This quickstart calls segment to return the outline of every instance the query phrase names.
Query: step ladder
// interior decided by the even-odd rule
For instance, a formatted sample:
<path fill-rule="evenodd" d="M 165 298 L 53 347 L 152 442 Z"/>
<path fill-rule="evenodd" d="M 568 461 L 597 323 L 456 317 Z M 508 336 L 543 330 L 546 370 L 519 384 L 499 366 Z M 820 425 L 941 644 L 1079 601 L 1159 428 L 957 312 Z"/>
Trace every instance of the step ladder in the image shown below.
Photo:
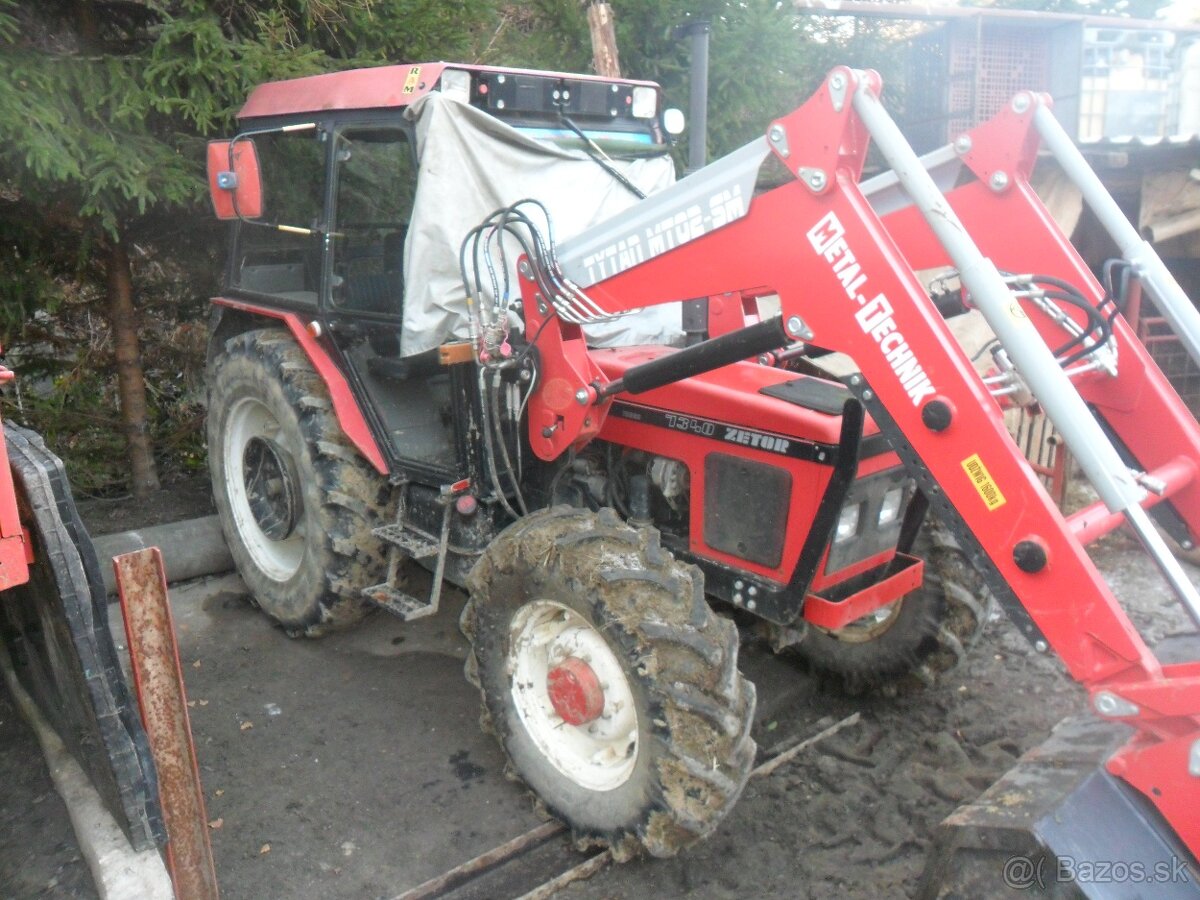
<path fill-rule="evenodd" d="M 389 544 L 388 570 L 386 582 L 363 589 L 364 599 L 407 622 L 434 615 L 438 612 L 449 541 L 449 532 L 454 502 L 453 493 L 443 490 L 438 502 L 443 506 L 440 534 L 436 540 L 406 520 L 408 483 L 402 481 L 397 487 L 397 513 L 393 523 L 373 529 L 373 535 Z M 401 565 L 406 559 L 419 560 L 436 557 L 429 597 L 423 600 L 407 592 L 401 584 Z"/>

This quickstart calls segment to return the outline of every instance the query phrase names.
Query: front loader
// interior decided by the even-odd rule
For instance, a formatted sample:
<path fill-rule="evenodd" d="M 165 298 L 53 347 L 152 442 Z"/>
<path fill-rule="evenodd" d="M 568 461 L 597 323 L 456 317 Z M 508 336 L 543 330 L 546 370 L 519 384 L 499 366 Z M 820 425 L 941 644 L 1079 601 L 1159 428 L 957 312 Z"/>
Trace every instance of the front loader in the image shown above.
<path fill-rule="evenodd" d="M 210 450 L 218 505 L 234 556 L 261 606 L 293 633 L 317 634 L 379 607 L 409 620 L 437 611 L 443 578 L 470 589 L 461 624 L 473 647 L 466 673 L 482 690 L 485 720 L 540 801 L 585 843 L 666 856 L 711 832 L 739 795 L 753 761 L 753 687 L 737 672 L 734 615 L 758 618 L 774 643 L 854 687 L 929 681 L 953 667 L 979 635 L 994 597 L 1037 652 L 1056 652 L 1102 716 L 1134 728 L 1101 777 L 1113 809 L 1145 808 L 1136 825 L 1196 866 L 1200 663 L 1162 666 L 1138 636 L 1083 546 L 1127 521 L 1195 620 L 1200 599 L 1149 518 L 1184 544 L 1197 538 L 1200 430 L 1119 314 L 1121 302 L 1094 279 L 1028 185 L 1040 143 L 1052 150 L 1117 237 L 1130 267 L 1200 359 L 1200 319 L 1148 246 L 1137 240 L 1053 119 L 1049 98 L 1029 93 L 949 147 L 918 159 L 881 106 L 878 75 L 838 67 L 810 100 L 749 145 L 672 185 L 664 174 L 657 88 L 645 83 L 440 64 L 346 73 L 261 86 L 245 105 L 239 136 L 210 146 L 210 180 L 217 214 L 236 221 L 226 293 L 216 300 L 210 356 Z M 1050 416 L 1101 499 L 1065 518 L 1007 432 L 1001 405 L 1037 403 Z M 981 377 L 945 322 L 968 312 L 987 321 L 994 369 Z M 700 329 L 664 313 L 698 297 L 705 312 Z M 767 160 L 789 173 L 782 186 L 755 191 Z M 872 140 L 891 170 L 860 181 Z M 429 596 L 413 596 L 414 564 L 434 572 Z M 828 373 L 837 356 L 854 364 L 841 380 Z"/>

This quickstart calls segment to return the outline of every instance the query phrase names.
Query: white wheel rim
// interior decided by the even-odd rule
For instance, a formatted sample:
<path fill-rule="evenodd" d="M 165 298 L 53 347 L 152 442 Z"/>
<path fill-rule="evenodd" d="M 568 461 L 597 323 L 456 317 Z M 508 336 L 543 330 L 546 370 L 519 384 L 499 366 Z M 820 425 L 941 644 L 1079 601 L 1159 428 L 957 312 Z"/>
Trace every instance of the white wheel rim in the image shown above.
<path fill-rule="evenodd" d="M 282 582 L 287 581 L 299 570 L 303 556 L 305 516 L 302 509 L 292 532 L 282 540 L 271 539 L 260 527 L 251 510 L 246 488 L 243 461 L 247 445 L 253 438 L 269 438 L 296 457 L 300 448 L 292 445 L 293 436 L 287 434 L 269 408 L 257 398 L 245 397 L 236 402 L 228 413 L 223 453 L 226 492 L 234 525 L 241 541 L 258 569 L 271 580 Z"/>
<path fill-rule="evenodd" d="M 633 695 L 621 663 L 601 634 L 576 612 L 554 601 L 536 600 L 522 607 L 512 619 L 507 665 L 513 703 L 519 719 L 540 753 L 562 774 L 581 787 L 594 791 L 610 791 L 627 782 L 637 761 L 639 742 L 638 719 Z M 597 676 L 604 694 L 603 711 L 599 718 L 585 725 L 573 726 L 563 720 L 554 708 L 547 689 L 549 672 L 570 656 L 584 661 Z"/>

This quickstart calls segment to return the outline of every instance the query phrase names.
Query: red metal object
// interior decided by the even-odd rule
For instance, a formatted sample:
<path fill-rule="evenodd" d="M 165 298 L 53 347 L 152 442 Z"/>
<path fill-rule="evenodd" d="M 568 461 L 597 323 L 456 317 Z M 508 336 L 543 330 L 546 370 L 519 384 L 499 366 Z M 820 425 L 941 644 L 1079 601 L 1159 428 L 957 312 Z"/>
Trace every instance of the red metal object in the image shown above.
<path fill-rule="evenodd" d="M 380 474 L 388 475 L 387 464 L 343 373 L 331 358 L 322 341 L 311 334 L 300 317 L 294 313 L 227 298 L 220 297 L 212 299 L 215 304 L 284 322 L 295 339 L 304 351 L 328 390 L 340 425 L 346 436 Z"/>
<path fill-rule="evenodd" d="M 1125 520 L 1123 515 L 1109 512 L 1102 502 L 1097 502 L 1069 516 L 1067 521 L 1081 544 L 1087 545 L 1122 525 Z M 1164 489 L 1161 494 L 1149 493 L 1141 505 L 1148 509 L 1171 497 L 1195 480 L 1197 469 L 1195 462 L 1185 457 L 1180 457 L 1149 474 L 1153 478 L 1163 481 Z"/>
<path fill-rule="evenodd" d="M 690 504 L 689 549 L 695 554 L 785 585 L 794 573 L 818 505 L 833 473 L 831 465 L 840 434 L 840 418 L 783 402 L 760 393 L 761 388 L 788 382 L 796 376 L 783 370 L 744 362 L 640 394 L 633 402 L 622 401 L 621 415 L 607 415 L 599 437 L 615 444 L 677 459 L 688 468 L 693 497 L 703 498 L 707 489 L 704 464 L 707 456 L 716 449 L 787 470 L 792 480 L 792 504 L 789 511 L 780 564 L 767 567 L 708 546 L 704 539 L 704 505 L 698 501 Z M 814 462 L 751 446 L 733 446 L 723 440 L 726 428 L 737 426 L 753 433 L 798 441 L 797 434 L 823 449 L 826 457 Z M 591 351 L 591 356 L 607 380 L 616 380 L 629 368 L 672 351 L 662 347 L 635 347 Z M 868 475 L 899 464 L 895 453 L 886 453 L 860 461 L 859 474 Z M 861 571 L 889 562 L 891 553 L 862 562 Z M 655 416 L 664 417 L 673 433 L 665 445 L 662 427 L 652 423 Z M 819 589 L 831 581 L 818 576 L 813 589 Z M 856 574 L 858 570 L 839 571 L 837 580 Z M 726 426 L 710 428 L 707 420 L 718 419 Z M 873 423 L 868 425 L 868 436 L 879 433 Z M 598 407 L 586 407 L 595 414 Z"/>
<path fill-rule="evenodd" d="M 597 436 L 611 400 L 594 406 L 596 395 L 590 385 L 602 377 L 588 350 L 580 327 L 561 322 L 537 292 L 532 292 L 524 298 L 526 330 L 531 334 L 545 333 L 540 341 L 543 370 L 537 410 L 531 410 L 529 418 L 531 445 L 535 454 L 545 460 L 553 460 L 573 446 L 581 446 Z M 551 319 L 555 319 L 557 327 L 542 328 Z"/>
<path fill-rule="evenodd" d="M 34 561 L 32 557 L 32 543 L 28 533 L 21 523 L 19 509 L 9 461 L 6 443 L 0 439 L 0 591 L 27 583 L 30 577 L 29 566 Z M 14 372 L 0 365 L 0 384 L 12 380 Z M 0 424 L 0 436 L 4 430 Z"/>
<path fill-rule="evenodd" d="M 569 725 L 580 726 L 593 721 L 602 714 L 604 706 L 604 692 L 594 671 L 585 661 L 576 657 L 569 657 L 548 672 L 547 687 L 548 695 L 557 714 Z"/>
<path fill-rule="evenodd" d="M 24 584 L 29 581 L 29 566 L 33 561 L 30 557 L 32 553 L 31 545 L 23 537 L 16 536 L 0 539 L 0 591 Z M 4 498 L 0 495 L 0 506 L 4 503 Z"/>
<path fill-rule="evenodd" d="M 186 695 L 168 598 L 161 553 L 155 547 L 115 557 L 113 563 L 121 602 L 135 689 L 155 765 L 164 823 L 168 834 L 167 863 L 177 897 L 189 900 L 217 900 L 218 888 L 208 832 L 207 818 L 187 709 Z"/>
<path fill-rule="evenodd" d="M 895 554 L 904 567 L 893 574 L 839 601 L 832 601 L 811 593 L 806 597 L 802 615 L 806 621 L 819 627 L 832 630 L 840 629 L 919 587 L 923 580 L 924 560 L 904 554 Z"/>
<path fill-rule="evenodd" d="M 1188 771 L 1188 753 L 1200 736 L 1200 692 L 1178 667 L 1163 667 L 1151 653 L 1007 431 L 999 408 L 949 331 L 914 272 L 950 264 L 946 253 L 916 209 L 908 207 L 879 218 L 857 185 L 867 151 L 866 132 L 853 113 L 853 91 L 880 92 L 878 77 L 839 69 L 847 94 L 833 98 L 826 86 L 798 110 L 773 124 L 772 144 L 779 158 L 799 179 L 754 198 L 746 216 L 591 286 L 588 295 L 610 313 L 765 284 L 779 295 L 783 316 L 800 316 L 818 346 L 848 354 L 999 572 L 1071 675 L 1093 691 L 1188 698 L 1179 706 L 1138 705 L 1134 736 L 1112 764 L 1161 811 L 1193 853 L 1200 853 L 1200 787 Z M 947 199 L 981 249 L 1001 270 L 1045 273 L 1077 284 L 1095 306 L 1104 298 L 1099 285 L 1027 183 L 1039 146 L 1031 114 L 1005 110 L 970 134 L 972 149 L 963 159 L 976 178 L 949 192 Z M 1200 428 L 1121 318 L 1113 323 L 1121 367 L 1115 378 L 1097 371 L 1077 378 L 1076 385 L 1145 471 L 1157 472 L 1177 460 L 1200 461 Z M 686 414 L 681 402 L 704 400 L 708 417 L 743 421 L 760 401 L 746 366 L 734 365 L 703 388 L 704 376 L 645 395 L 647 403 Z M 1170 499 L 1193 533 L 1200 534 L 1200 484 L 1190 477 Z M 922 421 L 922 403 L 933 394 L 944 398 L 955 413 L 948 427 L 934 431 Z M 623 444 L 639 446 L 639 427 L 609 415 L 602 433 Z M 1016 545 L 1024 540 L 1043 549 L 1050 563 L 1028 572 L 1017 564 Z M 1051 319 L 1028 303 L 1013 313 L 1028 316 L 1051 343 L 1060 332 Z M 669 452 L 686 462 L 691 435 L 682 434 Z M 803 168 L 829 174 L 816 188 L 801 180 Z M 536 394 L 529 405 L 535 419 L 544 413 L 545 401 Z M 582 436 L 578 431 L 558 437 L 559 447 L 569 446 Z M 565 395 L 590 383 L 586 376 L 561 388 Z M 775 432 L 775 408 L 758 428 Z M 610 380 L 618 367 L 596 354 Z M 808 519 L 801 499 L 792 514 Z M 524 283 L 527 310 L 533 285 Z"/>
<path fill-rule="evenodd" d="M 771 125 L 768 145 L 797 180 L 755 197 L 744 215 L 586 288 L 593 303 L 611 314 L 693 297 L 708 297 L 712 333 L 727 335 L 757 318 L 756 298 L 776 293 L 785 322 L 799 320 L 805 341 L 852 357 L 876 402 L 915 451 L 937 494 L 959 515 L 1028 616 L 1031 637 L 1054 650 L 1101 707 L 1127 709 L 1134 736 L 1112 759 L 1109 767 L 1146 796 L 1194 853 L 1200 853 L 1200 790 L 1188 764 L 1200 751 L 1200 663 L 1163 667 L 1142 640 L 1080 542 L 1110 528 L 1116 520 L 1094 508 L 1068 520 L 1059 513 L 1041 477 L 1010 437 L 1000 408 L 950 332 L 915 272 L 950 265 L 949 256 L 915 207 L 878 215 L 858 186 L 868 149 L 868 131 L 855 113 L 855 92 L 880 93 L 879 75 L 839 68 L 806 104 Z M 842 419 L 760 394 L 794 376 L 779 369 L 742 362 L 626 398 L 596 402 L 600 390 L 634 366 L 669 351 L 661 347 L 590 351 L 578 327 L 556 317 L 532 279 L 521 278 L 526 331 L 537 342 L 541 377 L 528 405 L 530 443 L 537 457 L 551 461 L 597 437 L 684 463 L 690 477 L 689 550 L 693 555 L 781 585 L 790 582 L 831 479 Z M 1011 106 L 968 134 L 961 158 L 969 174 L 945 198 L 984 254 L 1001 270 L 1056 276 L 1078 287 L 1094 307 L 1103 302 L 1103 291 L 1028 184 L 1038 150 L 1032 110 L 1043 100 L 1029 96 L 1021 114 Z M 1112 338 L 1121 359 L 1118 374 L 1090 371 L 1075 379 L 1080 392 L 1142 470 L 1164 480 L 1167 498 L 1194 535 L 1200 535 L 1200 429 L 1124 319 L 1117 317 Z M 791 498 L 778 565 L 749 562 L 704 543 L 705 460 L 719 447 L 745 461 L 765 463 L 788 474 Z M 263 86 L 249 99 L 242 117 L 404 106 L 434 86 L 442 64 L 341 73 Z M 829 628 L 847 624 L 920 584 L 920 565 L 912 565 L 836 604 L 828 600 L 837 581 L 894 562 L 890 551 L 836 573 L 815 573 L 805 618 Z M 225 305 L 284 320 L 328 385 L 343 429 L 382 473 L 383 457 L 322 339 L 307 333 L 296 314 L 220 299 Z M 595 708 L 578 672 L 555 669 L 550 699 L 577 719 Z M 1061 339 L 1061 324 L 1033 305 L 1014 297 L 1010 315 L 1030 319 L 1051 346 Z M 899 465 L 896 454 L 886 451 L 859 461 L 859 477 Z M 812 455 L 794 459 L 779 449 L 804 440 Z M 923 414 L 933 399 L 941 412 L 927 420 Z M 743 442 L 715 430 L 727 428 L 747 436 Z"/>
<path fill-rule="evenodd" d="M 263 198 L 261 176 L 256 149 L 252 140 L 242 140 L 235 143 L 228 141 L 210 141 L 207 147 L 207 173 L 210 195 L 216 217 L 221 220 L 229 220 L 241 217 L 252 219 L 260 218 L 263 213 Z M 233 188 L 220 187 L 217 176 L 227 172 L 231 173 L 237 181 Z"/>
<path fill-rule="evenodd" d="M 757 306 L 758 296 L 770 291 L 757 292 L 749 291 L 721 293 L 708 298 L 708 333 L 710 337 L 719 337 L 760 321 Z"/>

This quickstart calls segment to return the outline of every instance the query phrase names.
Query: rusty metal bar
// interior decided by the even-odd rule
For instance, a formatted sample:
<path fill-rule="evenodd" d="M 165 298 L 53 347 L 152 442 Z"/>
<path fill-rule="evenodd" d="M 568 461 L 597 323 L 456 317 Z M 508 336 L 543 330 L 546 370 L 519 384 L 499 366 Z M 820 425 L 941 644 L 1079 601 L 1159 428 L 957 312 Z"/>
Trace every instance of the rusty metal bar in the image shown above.
<path fill-rule="evenodd" d="M 168 837 L 167 864 L 178 900 L 217 900 L 218 887 L 207 826 L 207 819 L 186 703 L 186 695 L 169 604 L 161 553 L 156 547 L 114 557 L 114 566 L 132 667 L 135 690 L 157 770 L 162 814 Z"/>
<path fill-rule="evenodd" d="M 612 862 L 612 854 L 610 850 L 604 850 L 518 898 L 518 900 L 548 900 L 568 886 L 578 881 L 588 879 Z"/>
<path fill-rule="evenodd" d="M 750 774 L 751 778 L 768 776 L 782 766 L 789 762 L 805 750 L 846 728 L 857 724 L 861 719 L 861 712 L 855 712 L 850 715 L 827 727 L 815 734 L 784 750 L 752 770 Z"/>
<path fill-rule="evenodd" d="M 440 896 L 467 880 L 475 878 L 521 853 L 540 845 L 551 838 L 565 831 L 566 827 L 560 822 L 554 821 L 545 823 L 460 865 L 401 894 L 394 900 L 420 900 L 424 898 Z"/>

